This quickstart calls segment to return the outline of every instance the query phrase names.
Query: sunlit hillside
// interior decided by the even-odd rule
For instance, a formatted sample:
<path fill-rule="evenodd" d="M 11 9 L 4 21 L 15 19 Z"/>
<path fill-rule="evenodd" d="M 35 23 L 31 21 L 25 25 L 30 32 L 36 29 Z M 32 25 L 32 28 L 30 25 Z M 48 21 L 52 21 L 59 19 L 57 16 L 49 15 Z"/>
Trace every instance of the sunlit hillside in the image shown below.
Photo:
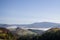
<path fill-rule="evenodd" d="M 16 40 L 15 35 L 12 34 L 8 29 L 4 28 L 0 28 L 0 39 L 3 40 Z"/>

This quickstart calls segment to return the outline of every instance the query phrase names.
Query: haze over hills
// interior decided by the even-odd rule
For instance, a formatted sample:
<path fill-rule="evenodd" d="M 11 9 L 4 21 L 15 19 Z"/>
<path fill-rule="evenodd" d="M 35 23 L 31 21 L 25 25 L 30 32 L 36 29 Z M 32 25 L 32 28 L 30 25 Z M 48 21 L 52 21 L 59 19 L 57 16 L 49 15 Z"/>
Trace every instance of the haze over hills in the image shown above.
<path fill-rule="evenodd" d="M 28 24 L 25 25 L 24 23 L 23 25 L 19 24 L 14 24 L 10 25 L 6 24 L 2 24 L 2 26 L 0 23 L 0 27 L 4 27 L 11 31 L 13 33 L 17 34 L 18 36 L 31 35 L 38 35 L 36 34 L 43 35 L 41 34 L 45 33 L 45 31 L 51 28 L 60 28 L 60 24 L 58 23 L 46 22 L 36 22 L 38 23 Z"/>
<path fill-rule="evenodd" d="M 49 28 L 56 27 L 60 27 L 60 24 L 58 23 L 46 22 L 36 22 L 38 23 L 26 24 L 21 24 L 23 25 L 19 24 L 11 24 L 13 25 L 5 24 L 0 24 L 0 27 L 17 27 L 28 28 Z"/>
<path fill-rule="evenodd" d="M 60 26 L 60 24 L 56 23 L 48 22 L 37 22 L 39 23 L 34 23 L 27 26 L 27 27 L 34 28 L 49 28 L 53 27 Z"/>
<path fill-rule="evenodd" d="M 34 32 L 41 35 L 42 34 L 46 31 L 40 30 L 38 30 L 28 29 L 29 31 Z"/>
<path fill-rule="evenodd" d="M 57 28 L 55 27 L 60 28 L 60 24 L 58 23 L 46 22 L 36 22 L 38 23 L 26 24 L 10 24 L 12 25 L 8 24 L 0 24 L 0 27 L 4 27 L 8 29 L 14 30 L 18 27 L 23 29 L 27 29 L 36 30 L 41 30 L 45 31 L 51 28 Z"/>

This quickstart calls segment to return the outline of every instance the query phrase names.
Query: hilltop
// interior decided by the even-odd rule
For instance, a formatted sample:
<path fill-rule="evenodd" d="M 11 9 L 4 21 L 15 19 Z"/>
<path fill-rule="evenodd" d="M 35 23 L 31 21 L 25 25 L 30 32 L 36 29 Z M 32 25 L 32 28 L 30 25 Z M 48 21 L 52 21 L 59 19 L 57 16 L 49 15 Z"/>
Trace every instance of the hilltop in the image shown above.
<path fill-rule="evenodd" d="M 35 22 L 37 23 L 27 24 L 10 24 L 12 25 L 6 24 L 0 24 L 0 27 L 12 27 L 10 26 L 14 27 L 18 27 L 29 28 L 50 28 L 59 27 L 60 29 L 60 24 L 59 23 L 47 22 Z"/>

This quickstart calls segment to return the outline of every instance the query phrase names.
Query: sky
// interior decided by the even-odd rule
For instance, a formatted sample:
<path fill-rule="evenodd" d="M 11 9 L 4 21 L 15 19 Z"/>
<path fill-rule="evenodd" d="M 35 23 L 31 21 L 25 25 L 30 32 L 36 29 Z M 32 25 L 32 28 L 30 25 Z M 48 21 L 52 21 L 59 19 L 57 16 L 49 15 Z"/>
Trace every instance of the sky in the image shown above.
<path fill-rule="evenodd" d="M 60 0 L 0 0 L 0 24 L 29 24 L 37 22 L 49 22 L 60 23 Z"/>

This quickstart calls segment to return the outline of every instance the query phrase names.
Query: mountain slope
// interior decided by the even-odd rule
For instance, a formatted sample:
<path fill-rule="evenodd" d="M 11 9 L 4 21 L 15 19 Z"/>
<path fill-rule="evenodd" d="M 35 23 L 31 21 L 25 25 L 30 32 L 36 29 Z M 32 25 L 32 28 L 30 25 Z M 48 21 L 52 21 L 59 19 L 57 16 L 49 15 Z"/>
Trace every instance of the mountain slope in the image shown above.
<path fill-rule="evenodd" d="M 37 30 L 29 29 L 28 30 L 36 33 L 41 35 L 42 34 L 46 31 L 41 30 Z"/>
<path fill-rule="evenodd" d="M 37 33 L 24 29 L 19 28 L 19 29 L 16 30 L 16 33 L 19 35 L 30 35 L 37 34 Z"/>
<path fill-rule="evenodd" d="M 46 34 L 45 32 L 41 37 L 42 37 L 42 40 L 60 40 L 60 28 L 52 28 L 47 31 L 46 30 Z"/>
<path fill-rule="evenodd" d="M 16 40 L 16 39 L 15 35 L 11 33 L 8 29 L 4 28 L 0 28 L 0 40 Z"/>
<path fill-rule="evenodd" d="M 41 22 L 39 23 L 34 23 L 27 26 L 27 27 L 34 28 L 48 28 L 53 27 L 60 26 L 60 24 L 56 23 L 46 22 Z"/>
<path fill-rule="evenodd" d="M 18 36 L 22 36 L 31 35 L 37 35 L 37 33 L 27 30 L 28 29 L 17 28 L 15 29 L 13 28 L 8 30 L 12 31 L 10 32 L 17 34 Z"/>
<path fill-rule="evenodd" d="M 28 24 L 21 24 L 23 25 L 19 24 L 15 24 L 11 25 L 5 24 L 0 24 L 0 27 L 9 27 L 13 26 L 26 28 L 50 28 L 59 27 L 60 29 L 60 24 L 58 23 L 46 22 L 36 22 L 38 23 Z"/>

